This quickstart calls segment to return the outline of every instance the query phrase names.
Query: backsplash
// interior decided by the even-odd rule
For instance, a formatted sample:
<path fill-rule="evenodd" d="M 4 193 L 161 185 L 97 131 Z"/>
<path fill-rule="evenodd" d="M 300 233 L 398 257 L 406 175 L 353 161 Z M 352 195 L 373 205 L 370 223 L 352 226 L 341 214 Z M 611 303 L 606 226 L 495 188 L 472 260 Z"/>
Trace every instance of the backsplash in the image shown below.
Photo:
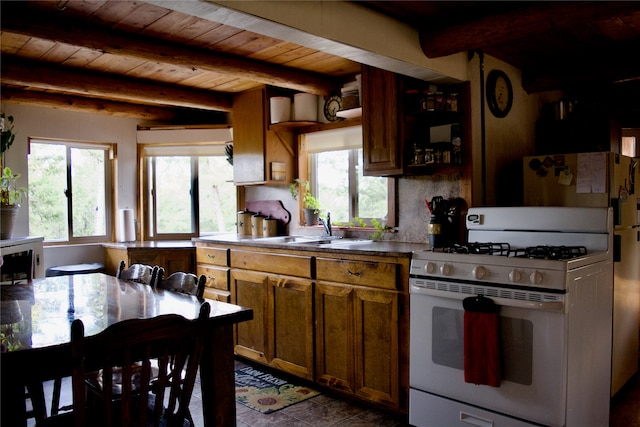
<path fill-rule="evenodd" d="M 398 209 L 399 221 L 396 233 L 385 233 L 382 239 L 392 241 L 422 243 L 428 242 L 427 226 L 431 217 L 425 204 L 425 199 L 429 200 L 438 195 L 445 199 L 456 198 L 460 196 L 460 183 L 458 175 L 444 175 L 440 176 L 398 177 L 398 196 L 399 202 Z M 288 186 L 256 186 L 246 188 L 246 200 L 281 200 L 287 210 L 291 211 L 292 217 L 289 227 L 288 234 L 309 234 L 309 229 L 299 228 L 299 215 L 297 202 L 291 198 Z M 366 238 L 372 231 L 364 232 L 349 236 Z M 320 227 L 317 232 L 322 232 Z"/>

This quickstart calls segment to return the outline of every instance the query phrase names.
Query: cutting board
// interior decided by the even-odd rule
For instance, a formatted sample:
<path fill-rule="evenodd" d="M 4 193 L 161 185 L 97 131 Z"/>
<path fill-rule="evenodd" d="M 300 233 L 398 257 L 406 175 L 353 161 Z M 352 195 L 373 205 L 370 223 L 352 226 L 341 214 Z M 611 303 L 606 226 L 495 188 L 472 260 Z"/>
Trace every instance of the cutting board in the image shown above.
<path fill-rule="evenodd" d="M 261 200 L 259 201 L 250 201 L 246 202 L 246 209 L 252 212 L 259 212 L 261 215 L 268 216 L 274 219 L 278 220 L 278 234 L 281 235 L 286 234 L 286 227 L 289 223 L 291 219 L 291 215 L 289 211 L 285 209 L 285 208 L 281 200 Z"/>

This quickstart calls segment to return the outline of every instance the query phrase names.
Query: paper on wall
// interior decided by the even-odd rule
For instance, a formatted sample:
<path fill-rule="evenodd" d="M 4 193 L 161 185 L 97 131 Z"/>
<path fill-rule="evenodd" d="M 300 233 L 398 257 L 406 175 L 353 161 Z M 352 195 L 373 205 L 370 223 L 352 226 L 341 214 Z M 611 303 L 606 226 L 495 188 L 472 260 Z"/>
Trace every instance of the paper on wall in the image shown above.
<path fill-rule="evenodd" d="M 607 152 L 596 152 L 592 153 L 577 153 L 577 170 L 576 193 L 606 193 Z"/>

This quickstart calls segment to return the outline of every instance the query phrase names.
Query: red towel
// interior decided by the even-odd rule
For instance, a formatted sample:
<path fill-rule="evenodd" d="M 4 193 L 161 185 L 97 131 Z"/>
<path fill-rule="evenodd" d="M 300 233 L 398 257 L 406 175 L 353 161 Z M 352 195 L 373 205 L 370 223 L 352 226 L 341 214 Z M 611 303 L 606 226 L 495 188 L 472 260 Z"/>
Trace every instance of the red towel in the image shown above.
<path fill-rule="evenodd" d="M 497 312 L 483 312 L 466 310 L 464 314 L 464 370 L 465 382 L 499 387 L 501 382 L 501 360 L 499 336 L 499 316 Z"/>

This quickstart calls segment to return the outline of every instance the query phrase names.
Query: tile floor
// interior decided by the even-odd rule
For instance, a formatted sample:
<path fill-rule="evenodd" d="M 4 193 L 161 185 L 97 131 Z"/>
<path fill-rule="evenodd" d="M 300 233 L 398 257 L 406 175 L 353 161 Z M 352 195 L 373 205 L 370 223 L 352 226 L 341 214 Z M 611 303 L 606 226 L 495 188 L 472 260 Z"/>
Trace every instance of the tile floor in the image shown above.
<path fill-rule="evenodd" d="M 236 403 L 237 421 L 237 427 L 273 427 L 277 426 L 298 427 L 401 427 L 408 426 L 406 418 L 401 416 L 390 414 L 369 408 L 359 403 L 348 401 L 326 392 L 320 395 L 270 414 L 264 414 Z M 640 374 L 636 374 L 624 388 L 612 399 L 611 408 L 610 427 L 640 427 Z M 195 388 L 190 407 L 196 427 L 203 426 L 199 386 Z M 70 384 L 64 380 L 63 387 L 62 404 L 70 400 Z M 52 382 L 45 384 L 45 391 L 47 402 L 51 402 Z M 33 420 L 29 420 L 29 427 L 36 425 Z M 235 364 L 242 365 L 242 361 Z"/>

